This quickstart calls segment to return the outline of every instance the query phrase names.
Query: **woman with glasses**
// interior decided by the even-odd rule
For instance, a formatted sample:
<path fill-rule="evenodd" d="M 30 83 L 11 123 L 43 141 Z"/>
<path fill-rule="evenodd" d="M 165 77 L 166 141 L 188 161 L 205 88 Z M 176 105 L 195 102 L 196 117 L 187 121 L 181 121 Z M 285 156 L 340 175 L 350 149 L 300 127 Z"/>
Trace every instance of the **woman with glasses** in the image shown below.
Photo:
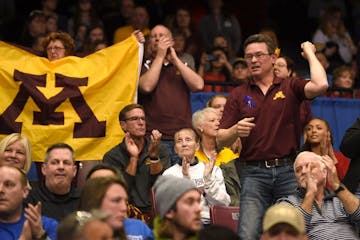
<path fill-rule="evenodd" d="M 49 60 L 50 61 L 54 61 L 74 54 L 74 47 L 75 47 L 73 38 L 67 33 L 63 32 L 52 32 L 47 36 L 43 43 L 44 48 L 46 52 L 46 56 Z"/>

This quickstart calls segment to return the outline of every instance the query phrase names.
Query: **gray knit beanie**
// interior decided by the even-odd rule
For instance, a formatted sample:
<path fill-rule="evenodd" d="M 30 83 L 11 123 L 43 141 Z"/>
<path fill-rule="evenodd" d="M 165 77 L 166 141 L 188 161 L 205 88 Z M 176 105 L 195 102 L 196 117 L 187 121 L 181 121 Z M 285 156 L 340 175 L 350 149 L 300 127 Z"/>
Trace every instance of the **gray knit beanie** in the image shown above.
<path fill-rule="evenodd" d="M 165 215 L 182 195 L 188 191 L 193 189 L 197 189 L 194 183 L 189 179 L 177 177 L 170 175 L 163 176 L 159 176 L 156 181 L 154 185 L 155 199 L 157 211 L 159 212 L 161 218 L 164 218 Z"/>

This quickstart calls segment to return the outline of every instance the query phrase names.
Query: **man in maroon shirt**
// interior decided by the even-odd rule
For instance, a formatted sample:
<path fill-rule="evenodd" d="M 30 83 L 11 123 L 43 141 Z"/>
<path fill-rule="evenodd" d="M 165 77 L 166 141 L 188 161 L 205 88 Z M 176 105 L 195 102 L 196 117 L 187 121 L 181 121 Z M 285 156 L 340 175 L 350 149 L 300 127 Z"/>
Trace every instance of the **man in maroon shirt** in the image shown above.
<path fill-rule="evenodd" d="M 274 44 L 270 38 L 260 33 L 249 37 L 244 44 L 244 56 L 251 73 L 251 78 L 249 82 L 238 87 L 233 90 L 226 104 L 217 138 L 218 144 L 222 146 L 230 146 L 239 136 L 243 146 L 239 161 L 241 162 L 241 169 L 239 173 L 241 183 L 239 233 L 241 239 L 259 239 L 262 219 L 266 209 L 278 198 L 293 193 L 297 186 L 292 167 L 293 163 L 292 156 L 299 145 L 300 135 L 298 128 L 300 121 L 300 103 L 306 99 L 312 99 L 324 93 L 327 89 L 328 85 L 325 71 L 315 55 L 315 46 L 309 42 L 301 43 L 302 53 L 309 63 L 311 75 L 310 81 L 300 78 L 291 78 L 284 80 L 273 76 L 273 65 L 277 57 Z"/>
<path fill-rule="evenodd" d="M 151 54 L 150 59 L 145 60 L 141 76 L 139 80 L 139 88 L 140 92 L 139 99 L 139 103 L 143 105 L 147 119 L 147 131 L 150 132 L 154 129 L 159 130 L 162 134 L 162 142 L 168 145 L 169 149 L 172 153 L 172 164 L 175 164 L 175 154 L 173 148 L 173 140 L 175 132 L 182 128 L 191 127 L 191 115 L 190 92 L 199 91 L 203 89 L 204 83 L 203 79 L 178 57 L 173 47 L 174 43 L 171 33 L 168 28 L 162 25 L 157 25 L 151 30 L 149 44 Z"/>

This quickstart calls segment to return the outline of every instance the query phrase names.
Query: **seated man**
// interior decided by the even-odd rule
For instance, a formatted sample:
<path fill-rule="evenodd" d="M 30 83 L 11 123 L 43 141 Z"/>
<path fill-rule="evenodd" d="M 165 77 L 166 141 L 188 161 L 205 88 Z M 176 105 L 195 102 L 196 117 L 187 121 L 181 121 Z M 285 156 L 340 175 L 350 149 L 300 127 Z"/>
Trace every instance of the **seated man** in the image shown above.
<path fill-rule="evenodd" d="M 80 191 L 72 186 L 72 182 L 75 177 L 77 170 L 75 163 L 75 153 L 70 145 L 63 143 L 58 143 L 52 145 L 47 149 L 45 159 L 41 169 L 45 180 L 39 183 L 35 182 L 31 183 L 32 188 L 26 202 L 29 203 L 35 204 L 40 201 L 42 204 L 42 213 L 46 216 L 53 218 L 59 221 L 66 217 L 69 214 L 77 210 L 80 197 Z"/>
<path fill-rule="evenodd" d="M 22 170 L 9 166 L 1 166 L 0 169 L 0 239 L 8 240 L 29 239 L 47 239 L 48 236 L 51 239 L 56 239 L 56 229 L 58 224 L 54 219 L 48 218 L 41 215 L 41 202 L 34 205 L 30 204 L 23 210 L 23 202 L 29 193 L 28 182 L 26 175 Z"/>
<path fill-rule="evenodd" d="M 281 204 L 276 204 L 267 209 L 263 221 L 263 233 L 260 240 L 290 239 L 299 240 L 305 240 L 307 239 L 304 220 L 299 210 L 297 210 L 294 206 L 283 203 L 279 203 Z"/>
<path fill-rule="evenodd" d="M 184 240 L 191 239 L 195 239 L 194 236 L 201 228 L 200 214 L 201 210 L 201 206 L 200 202 L 201 198 L 201 194 L 192 181 L 186 178 L 178 179 L 180 178 L 168 175 L 169 176 L 160 176 L 154 184 L 155 199 L 156 207 L 160 216 L 154 220 L 154 235 L 160 239 L 173 239 L 175 240 L 180 239 Z"/>
<path fill-rule="evenodd" d="M 224 180 L 221 169 L 215 165 L 215 158 L 210 158 L 210 162 L 208 163 L 199 162 L 195 155 L 195 151 L 199 148 L 199 139 L 194 130 L 189 128 L 185 128 L 175 132 L 175 148 L 174 146 L 175 151 L 181 160 L 176 164 L 164 171 L 163 175 L 172 175 L 181 178 L 187 178 L 192 180 L 198 189 L 202 192 L 201 199 L 201 204 L 202 208 L 201 215 L 201 220 L 203 224 L 210 224 L 210 214 L 209 207 L 212 205 L 223 205 L 228 206 L 230 203 L 230 197 L 226 191 Z"/>
<path fill-rule="evenodd" d="M 320 156 L 312 152 L 303 151 L 297 156 L 294 164 L 294 168 L 298 186 L 296 194 L 280 199 L 280 201 L 285 201 L 297 207 L 304 217 L 307 233 L 309 239 L 325 239 L 329 240 L 346 239 L 360 239 L 356 231 L 355 232 L 354 224 L 360 223 L 360 216 L 359 199 L 346 188 L 339 180 L 334 162 L 328 155 Z M 326 188 L 326 183 L 330 186 L 331 190 Z"/>
<path fill-rule="evenodd" d="M 121 127 L 126 134 L 122 142 L 117 145 L 104 155 L 103 159 L 104 163 L 114 166 L 120 170 L 127 183 L 129 191 L 129 202 L 141 210 L 141 212 L 150 216 L 151 212 L 151 205 L 150 190 L 158 175 L 162 173 L 162 171 L 170 166 L 170 154 L 166 145 L 160 144 L 162 134 L 156 130 L 152 131 L 150 138 L 145 137 L 146 129 L 146 120 L 144 111 L 142 106 L 138 104 L 129 104 L 120 111 L 119 118 Z"/>

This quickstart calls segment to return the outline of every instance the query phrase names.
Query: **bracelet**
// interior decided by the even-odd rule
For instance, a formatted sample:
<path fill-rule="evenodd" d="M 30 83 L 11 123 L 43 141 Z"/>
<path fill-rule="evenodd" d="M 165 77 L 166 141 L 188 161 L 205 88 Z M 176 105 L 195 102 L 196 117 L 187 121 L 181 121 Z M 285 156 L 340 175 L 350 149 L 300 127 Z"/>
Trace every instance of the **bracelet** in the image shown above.
<path fill-rule="evenodd" d="M 48 236 L 45 230 L 43 234 L 41 237 L 37 238 L 32 238 L 35 240 L 47 240 L 48 238 Z"/>
<path fill-rule="evenodd" d="M 342 183 L 340 183 L 338 188 L 335 190 L 334 191 L 335 194 L 337 194 L 342 191 L 346 189 L 346 186 Z"/>

